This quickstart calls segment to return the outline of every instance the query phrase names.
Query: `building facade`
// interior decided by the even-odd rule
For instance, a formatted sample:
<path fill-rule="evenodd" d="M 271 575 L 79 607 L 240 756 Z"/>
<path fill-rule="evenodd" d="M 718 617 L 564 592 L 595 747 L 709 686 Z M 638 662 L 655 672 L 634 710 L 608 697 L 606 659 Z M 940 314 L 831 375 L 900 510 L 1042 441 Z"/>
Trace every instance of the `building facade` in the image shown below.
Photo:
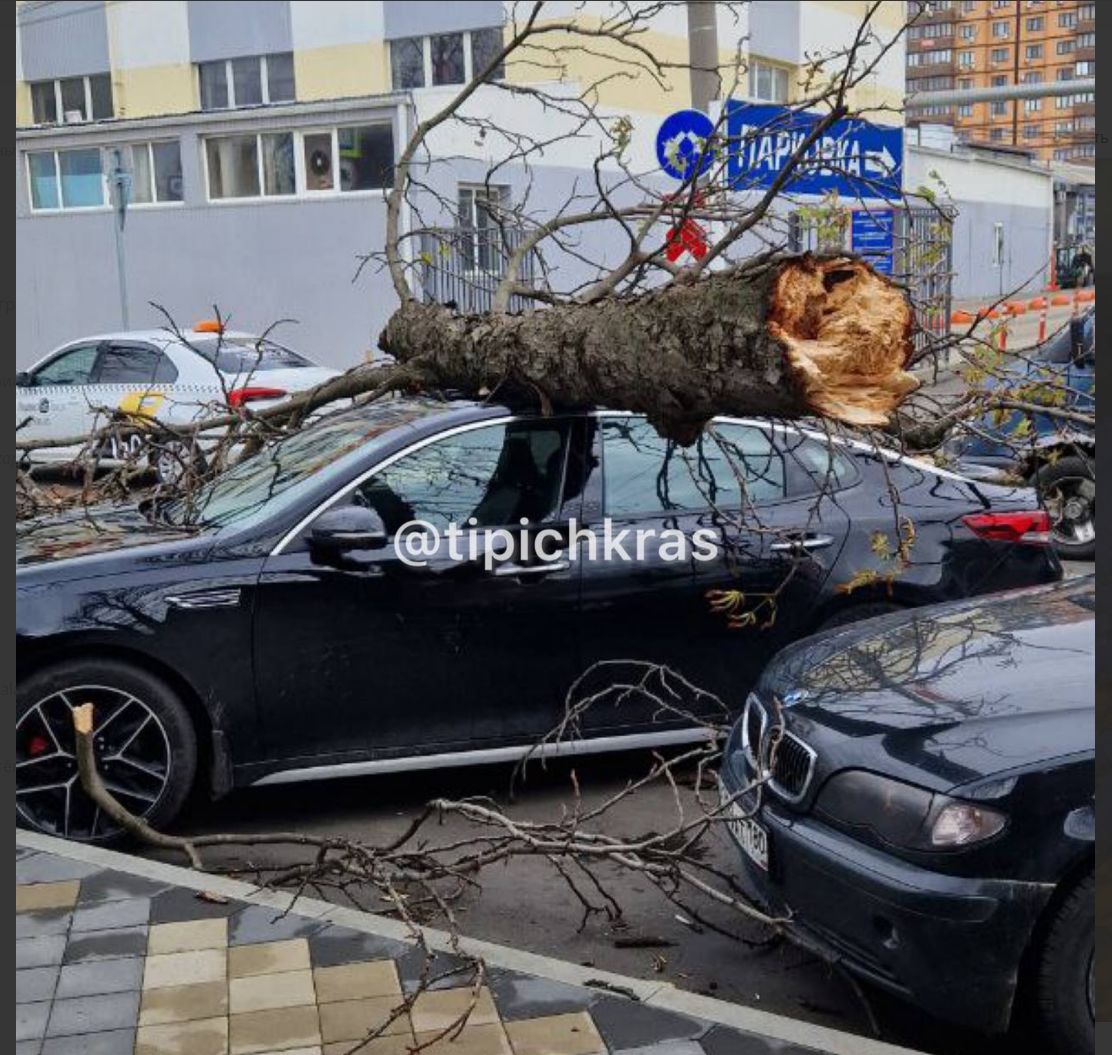
<path fill-rule="evenodd" d="M 450 5 L 387 0 L 54 0 L 17 3 L 16 123 L 18 295 L 17 364 L 22 368 L 71 338 L 120 328 L 122 287 L 131 328 L 163 325 L 166 312 L 181 326 L 212 315 L 215 305 L 236 327 L 256 330 L 287 319 L 274 335 L 325 364 L 343 368 L 373 353 L 379 331 L 397 303 L 392 286 L 371 255 L 383 249 L 386 199 L 395 159 L 416 124 L 445 103 L 494 52 L 520 5 L 499 0 L 455 0 Z M 734 95 L 783 103 L 797 98 L 812 54 L 848 44 L 869 4 L 831 0 L 758 0 L 737 10 L 717 5 L 719 62 L 729 67 L 741 50 L 749 71 Z M 593 48 L 564 52 L 556 84 L 573 97 L 594 84 L 601 113 L 631 122 L 630 164 L 644 173 L 656 168 L 654 137 L 662 116 L 692 104 L 687 70 L 666 71 L 663 78 L 604 77 L 606 57 Z M 441 127 L 428 145 L 439 163 L 426 176 L 436 200 L 453 203 L 443 221 L 471 230 L 480 226 L 490 154 L 465 127 Z M 499 171 L 495 192 L 513 199 L 527 194 L 534 213 L 560 208 L 576 181 L 590 180 L 597 144 L 585 140 L 579 152 L 562 148 Z M 856 92 L 854 104 L 884 109 L 883 121 L 899 121 L 905 61 L 901 42 Z M 642 5 L 655 13 L 643 44 L 662 60 L 689 61 L 687 5 Z M 482 86 L 471 103 L 509 129 L 543 127 L 553 114 L 493 86 Z M 541 19 L 598 22 L 610 5 L 559 1 L 547 5 Z M 512 83 L 553 85 L 551 65 L 518 63 L 495 74 Z M 898 35 L 905 5 L 889 0 L 873 18 L 879 31 Z M 484 270 L 483 246 L 463 232 L 469 268 Z M 115 205 L 121 185 L 129 189 L 122 230 Z M 577 263 L 571 255 L 562 264 L 571 283 Z M 117 279 L 117 239 L 126 282 Z"/>
<path fill-rule="evenodd" d="M 915 19 L 907 34 L 907 94 L 919 91 L 963 90 L 1095 77 L 1095 3 L 1070 0 L 945 0 L 909 4 Z M 1093 164 L 1096 153 L 1095 101 L 1092 93 L 1034 99 L 910 107 L 906 115 L 909 126 L 922 122 L 950 124 L 966 142 L 1021 147 L 1042 160 Z"/>

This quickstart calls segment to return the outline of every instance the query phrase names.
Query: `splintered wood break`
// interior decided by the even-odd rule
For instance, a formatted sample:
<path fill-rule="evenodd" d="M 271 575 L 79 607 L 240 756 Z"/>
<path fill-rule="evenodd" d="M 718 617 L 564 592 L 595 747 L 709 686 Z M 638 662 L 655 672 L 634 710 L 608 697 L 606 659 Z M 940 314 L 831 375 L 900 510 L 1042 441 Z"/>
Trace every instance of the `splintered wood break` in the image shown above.
<path fill-rule="evenodd" d="M 93 732 L 94 711 L 93 704 L 88 703 L 72 708 L 72 719 L 75 732 L 79 735 L 89 735 Z"/>
<path fill-rule="evenodd" d="M 777 277 L 770 300 L 767 324 L 769 335 L 781 342 L 808 404 L 817 414 L 856 425 L 883 425 L 904 396 L 918 386 L 917 380 L 904 369 L 910 359 L 912 315 L 907 299 L 895 285 L 863 263 L 849 258 L 817 259 L 805 256 L 785 263 Z"/>

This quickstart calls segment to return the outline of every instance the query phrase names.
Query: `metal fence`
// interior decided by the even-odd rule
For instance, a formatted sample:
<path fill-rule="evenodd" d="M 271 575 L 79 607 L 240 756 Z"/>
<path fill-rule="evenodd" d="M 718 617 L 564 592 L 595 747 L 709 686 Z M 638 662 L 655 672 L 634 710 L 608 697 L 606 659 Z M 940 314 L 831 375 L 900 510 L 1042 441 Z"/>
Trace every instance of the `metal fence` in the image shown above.
<path fill-rule="evenodd" d="M 954 215 L 951 211 L 929 207 L 893 208 L 893 248 L 890 272 L 892 278 L 907 288 L 915 308 L 917 327 L 914 337 L 915 353 L 921 352 L 934 340 L 949 333 L 952 302 L 952 230 Z M 789 216 L 789 247 L 794 252 L 851 250 L 851 224 L 848 210 L 844 222 L 837 222 L 831 216 L 818 220 L 795 211 Z"/>
<path fill-rule="evenodd" d="M 423 298 L 429 302 L 453 305 L 463 313 L 482 313 L 490 310 L 495 291 L 505 273 L 510 256 L 523 241 L 525 233 L 518 229 L 478 228 L 458 227 L 421 232 L 418 270 Z M 532 286 L 538 270 L 536 253 L 528 252 L 520 265 L 517 277 L 519 283 Z M 531 299 L 515 294 L 510 298 L 509 311 L 526 311 L 534 305 Z"/>

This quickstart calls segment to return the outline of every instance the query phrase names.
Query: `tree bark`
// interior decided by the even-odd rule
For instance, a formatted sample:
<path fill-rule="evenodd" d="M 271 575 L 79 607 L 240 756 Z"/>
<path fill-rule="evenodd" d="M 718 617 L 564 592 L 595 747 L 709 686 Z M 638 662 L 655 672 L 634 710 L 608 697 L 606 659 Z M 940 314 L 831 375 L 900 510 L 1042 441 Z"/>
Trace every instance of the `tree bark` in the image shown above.
<path fill-rule="evenodd" d="M 549 406 L 597 406 L 643 413 L 662 435 L 685 444 L 692 442 L 710 418 L 722 414 L 796 418 L 815 414 L 852 424 L 881 425 L 917 381 L 903 369 L 910 359 L 911 308 L 900 289 L 859 259 L 807 255 L 779 258 L 749 274 L 713 274 L 692 283 L 677 282 L 637 297 L 556 306 L 520 315 L 462 315 L 444 306 L 407 302 L 393 314 L 380 338 L 379 346 L 431 384 Z"/>

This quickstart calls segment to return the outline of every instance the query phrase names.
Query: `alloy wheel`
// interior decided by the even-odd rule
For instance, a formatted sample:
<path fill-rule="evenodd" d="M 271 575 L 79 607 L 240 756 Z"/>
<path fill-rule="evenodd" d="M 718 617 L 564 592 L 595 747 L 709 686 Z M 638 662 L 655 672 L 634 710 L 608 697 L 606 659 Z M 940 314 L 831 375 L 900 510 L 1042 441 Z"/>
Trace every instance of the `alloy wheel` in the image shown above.
<path fill-rule="evenodd" d="M 170 777 L 170 742 L 162 722 L 142 700 L 124 691 L 106 686 L 80 685 L 55 692 L 34 704 L 16 722 L 16 810 L 23 822 L 40 831 L 68 838 L 91 840 L 103 838 L 118 831 L 118 827 L 89 799 L 80 786 L 71 711 L 79 704 L 94 704 L 94 757 L 105 787 L 130 811 L 141 818 L 149 814 L 163 795 Z"/>
<path fill-rule="evenodd" d="M 1056 480 L 1045 492 L 1045 502 L 1052 521 L 1052 534 L 1055 542 L 1068 546 L 1082 545 L 1093 541 L 1096 533 L 1095 516 L 1096 484 L 1091 478 L 1078 476 Z"/>

